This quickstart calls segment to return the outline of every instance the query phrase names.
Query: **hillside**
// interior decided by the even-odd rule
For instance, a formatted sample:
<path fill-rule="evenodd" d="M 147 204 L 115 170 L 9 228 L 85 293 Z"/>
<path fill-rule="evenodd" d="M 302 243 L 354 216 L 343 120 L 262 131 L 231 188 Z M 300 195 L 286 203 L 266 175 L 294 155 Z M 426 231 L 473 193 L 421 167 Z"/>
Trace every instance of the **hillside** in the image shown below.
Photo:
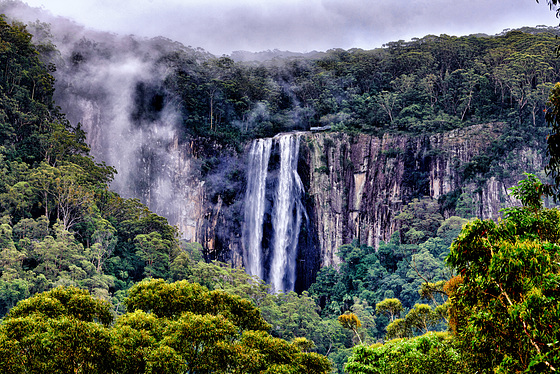
<path fill-rule="evenodd" d="M 402 228 L 396 218 L 413 199 L 434 199 L 443 218 L 452 216 L 498 218 L 500 209 L 513 203 L 506 191 L 527 171 L 543 175 L 546 130 L 543 109 L 552 83 L 559 78 L 554 50 L 557 28 L 526 28 L 491 36 L 428 36 L 408 42 L 392 42 L 377 50 L 333 50 L 308 56 L 272 53 L 270 60 L 246 62 L 211 55 L 161 38 L 148 40 L 93 32 L 65 20 L 45 17 L 55 23 L 30 23 L 43 60 L 55 66 L 54 100 L 68 116 L 69 124 L 80 124 L 92 156 L 117 170 L 107 177 L 112 189 L 125 197 L 136 198 L 178 227 L 180 237 L 203 245 L 204 257 L 247 266 L 248 239 L 243 234 L 247 214 L 248 156 L 251 140 L 292 131 L 304 131 L 299 142 L 297 170 L 303 186 L 302 214 L 304 227 L 296 229 L 304 235 L 295 238 L 294 254 L 303 278 L 295 282 L 298 290 L 308 288 L 321 266 L 337 263 L 336 249 L 355 240 L 376 247 Z M 4 2 L 5 13 L 36 18 L 44 14 L 15 2 Z M 275 201 L 272 192 L 267 192 L 268 207 Z M 305 132 L 318 127 L 329 129 L 325 132 Z M 273 148 L 270 160 L 280 157 Z"/>
<path fill-rule="evenodd" d="M 182 238 L 204 244 L 208 257 L 241 264 L 241 238 L 245 195 L 247 154 L 250 140 L 296 130 L 301 131 L 322 127 L 347 134 L 345 148 L 352 149 L 354 134 L 364 134 L 377 139 L 407 139 L 414 137 L 427 144 L 421 137 L 485 124 L 501 124 L 489 148 L 477 146 L 482 152 L 459 160 L 452 190 L 440 186 L 440 192 L 430 192 L 425 185 L 401 189 L 405 195 L 393 198 L 404 203 L 423 195 L 436 198 L 449 193 L 460 194 L 457 188 L 467 179 L 477 183 L 476 192 L 493 176 L 507 188 L 526 170 L 540 171 L 547 132 L 543 110 L 552 83 L 558 79 L 558 64 L 554 55 L 556 28 L 527 28 L 492 36 L 428 36 L 408 42 L 392 42 L 377 50 L 334 50 L 311 56 L 282 56 L 260 63 L 221 58 L 162 39 L 147 40 L 101 34 L 59 25 L 40 35 L 58 48 L 55 99 L 72 123 L 81 123 L 94 156 L 118 170 L 111 187 L 125 197 L 135 197 L 179 227 Z M 495 201 L 476 208 L 485 217 L 496 216 L 500 197 L 494 193 Z M 416 154 L 414 161 L 423 175 L 432 173 L 425 157 Z M 302 179 L 327 165 L 311 165 L 302 159 Z M 375 243 L 389 238 L 394 229 L 379 230 L 367 243 Z M 352 182 L 346 180 L 340 190 L 352 190 Z M 352 229 L 342 240 L 348 242 L 357 230 Z M 425 154 L 437 152 L 438 145 L 429 144 L 436 150 L 422 149 Z M 34 25 L 39 30 L 49 30 L 49 25 Z M 531 153 L 530 160 L 514 155 Z M 332 251 L 340 242 L 321 251 Z M 455 162 L 451 154 L 446 165 Z M 454 212 L 445 207 L 449 216 Z"/>
<path fill-rule="evenodd" d="M 446 329 L 448 313 L 440 308 L 450 294 L 441 287 L 455 275 L 445 262 L 453 240 L 469 218 L 498 219 L 505 209 L 520 204 L 509 190 L 529 171 L 546 181 L 546 100 L 554 82 L 560 80 L 558 60 L 555 54 L 557 28 L 525 28 L 491 36 L 427 36 L 407 42 L 392 42 L 377 50 L 334 50 L 304 55 L 275 51 L 254 55 L 243 53 L 219 57 L 163 38 L 143 39 L 89 31 L 66 20 L 22 24 L 1 18 L 0 129 L 0 264 L 0 314 L 4 315 L 23 299 L 64 286 L 77 286 L 112 304 L 104 306 L 121 315 L 128 290 L 145 278 L 195 282 L 247 298 L 260 309 L 275 338 L 293 339 L 305 337 L 316 342 L 315 352 L 329 356 L 340 369 L 354 344 L 382 340 L 390 330 L 400 337 L 420 334 L 423 328 L 390 329 L 396 315 L 375 310 L 387 300 L 398 299 L 404 316 L 431 309 L 432 329 Z M 10 17 L 26 14 L 21 2 L 2 2 L 2 11 Z M 300 357 L 310 346 L 296 340 L 288 348 Z M 353 325 L 350 311 L 362 321 L 361 327 Z M 429 307 L 417 307 L 427 300 Z"/>

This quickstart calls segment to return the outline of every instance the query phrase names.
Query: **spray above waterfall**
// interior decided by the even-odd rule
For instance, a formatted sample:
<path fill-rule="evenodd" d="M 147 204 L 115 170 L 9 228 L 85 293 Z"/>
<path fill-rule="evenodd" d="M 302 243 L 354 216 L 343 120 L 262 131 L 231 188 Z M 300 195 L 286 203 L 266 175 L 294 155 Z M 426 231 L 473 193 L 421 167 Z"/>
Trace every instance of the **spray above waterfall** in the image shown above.
<path fill-rule="evenodd" d="M 248 273 L 259 277 L 269 283 L 274 291 L 293 291 L 296 280 L 296 261 L 298 253 L 298 242 L 302 223 L 308 219 L 302 200 L 304 192 L 303 184 L 297 171 L 300 137 L 296 133 L 278 135 L 271 139 L 258 139 L 252 143 L 249 155 L 247 178 L 247 189 L 245 199 L 245 215 L 243 231 L 243 246 L 245 267 Z"/>

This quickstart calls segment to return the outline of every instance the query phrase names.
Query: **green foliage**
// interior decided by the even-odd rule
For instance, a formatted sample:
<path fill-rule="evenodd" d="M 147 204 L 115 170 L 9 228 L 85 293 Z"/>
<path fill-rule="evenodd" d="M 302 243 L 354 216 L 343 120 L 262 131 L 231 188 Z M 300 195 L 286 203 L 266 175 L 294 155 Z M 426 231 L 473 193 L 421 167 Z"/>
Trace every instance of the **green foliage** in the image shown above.
<path fill-rule="evenodd" d="M 452 373 L 457 372 L 461 365 L 460 356 L 449 336 L 444 333 L 436 333 L 432 332 L 412 339 L 401 339 L 392 341 L 382 345 L 378 344 L 371 346 L 361 345 L 354 347 L 353 352 L 345 366 L 345 371 L 351 374 L 357 373 L 396 374 L 401 373 L 405 374 L 412 373 Z"/>
<path fill-rule="evenodd" d="M 95 373 L 109 373 L 112 367 L 111 356 L 111 338 L 106 329 L 99 324 L 65 316 L 58 318 L 45 319 L 36 316 L 9 319 L 3 322 L 0 334 L 0 365 L 10 373 L 41 373 L 45 372 L 54 373 L 90 372 Z"/>
<path fill-rule="evenodd" d="M 189 283 L 185 281 L 181 281 L 170 284 L 160 279 L 155 280 L 145 280 L 133 286 L 129 292 L 129 296 L 125 301 L 128 312 L 140 309 L 154 314 L 159 317 L 176 317 L 186 312 L 217 315 L 221 314 L 243 329 L 260 330 L 267 330 L 271 327 L 262 319 L 259 311 L 248 301 L 219 290 L 211 291 L 195 283 Z"/>
<path fill-rule="evenodd" d="M 3 153 L 11 160 L 19 159 L 28 162 L 42 159 L 40 152 L 41 148 L 36 145 L 41 144 L 49 129 L 49 111 L 52 107 L 52 96 L 54 79 L 42 65 L 35 49 L 31 43 L 31 35 L 26 30 L 24 25 L 16 23 L 10 26 L 2 16 L 0 20 L 0 38 L 2 42 L 0 58 L 2 65 L 6 67 L 0 75 L 0 116 L 2 124 L 0 128 L 0 138 L 4 147 Z"/>
<path fill-rule="evenodd" d="M 439 306 L 434 310 L 429 304 L 415 304 L 413 308 L 409 310 L 404 318 L 391 319 L 391 323 L 388 324 L 386 328 L 387 332 L 386 339 L 404 338 L 408 338 L 420 333 L 426 333 L 438 330 L 438 326 L 441 322 L 442 319 L 446 320 L 447 308 L 447 302 L 446 304 Z M 389 299 L 384 302 L 390 301 L 392 305 L 395 299 Z"/>
<path fill-rule="evenodd" d="M 346 312 L 338 317 L 338 320 L 342 327 L 353 331 L 358 338 L 360 342 L 362 344 L 362 340 L 357 330 L 360 326 L 361 328 L 361 323 L 359 319 L 355 314 L 350 312 Z"/>
<path fill-rule="evenodd" d="M 357 338 L 370 343 L 384 335 L 403 337 L 441 328 L 447 312 L 444 263 L 450 244 L 466 221 L 451 214 L 469 218 L 476 214 L 469 191 L 457 189 L 437 203 L 428 199 L 413 199 L 396 218 L 397 232 L 389 243 L 380 243 L 378 250 L 355 242 L 339 248 L 340 266 L 322 268 L 308 294 L 269 294 L 266 284 L 224 264 L 202 262 L 201 247 L 191 244 L 179 246 L 175 229 L 136 200 L 126 200 L 107 190 L 115 169 L 92 161 L 81 126 L 70 124 L 52 103 L 53 80 L 23 24 L 10 25 L 0 18 L 0 59 L 5 67 L 0 74 L 0 214 L 0 314 L 10 311 L 0 330 L 0 366 L 13 371 L 70 372 L 78 369 L 102 373 L 110 365 L 120 372 L 202 372 L 226 370 L 233 372 L 327 372 L 329 364 L 310 350 L 329 355 L 340 369 L 353 340 L 337 321 L 339 315 Z M 171 52 L 159 61 L 170 72 L 163 84 L 183 111 L 184 133 L 195 139 L 193 153 L 204 158 L 202 174 L 208 180 L 221 161 L 214 157 L 216 145 L 239 151 L 246 139 L 319 125 L 353 133 L 434 133 L 491 121 L 507 121 L 486 151 L 458 170 L 464 179 L 477 182 L 501 172 L 500 163 L 513 148 L 533 143 L 544 131 L 542 99 L 558 76 L 550 46 L 555 44 L 553 35 L 529 29 L 530 33 L 514 32 L 491 38 L 435 36 L 389 44 L 379 50 L 332 50 L 314 59 L 283 61 L 267 65 L 237 63 L 228 58 L 194 58 L 186 52 Z M 499 224 L 477 221 L 468 225 L 448 259 L 464 277 L 452 288 L 451 322 L 472 368 L 544 371 L 550 364 L 557 367 L 556 330 L 544 332 L 557 321 L 557 272 L 558 212 L 541 208 L 540 197 L 545 189 L 533 176 L 512 191 L 525 207 L 505 210 L 506 219 Z M 430 371 L 452 367 L 457 357 L 447 341 L 420 338 L 397 343 L 380 363 L 402 362 L 402 368 Z M 123 301 L 129 310 L 110 328 L 106 326 L 109 316 L 94 315 L 89 295 L 59 285 L 79 286 L 112 303 L 120 313 Z M 234 206 L 242 181 L 236 169 L 227 175 L 227 184 L 212 187 L 227 205 Z M 404 178 L 416 197 L 426 190 L 427 174 L 414 166 Z M 551 94 L 547 119 L 556 131 L 559 88 Z M 146 280 L 135 286 L 124 300 L 125 290 L 146 277 L 196 281 L 209 289 L 183 281 L 172 284 L 159 280 Z M 384 151 L 383 157 L 408 159 L 414 150 L 397 148 Z M 556 142 L 555 133 L 548 138 L 553 173 Z M 487 358 L 491 347 L 496 357 Z M 324 165 L 316 171 L 329 173 Z M 465 349 L 472 339 L 474 349 Z M 50 46 L 39 47 L 47 54 Z M 437 154 L 428 152 L 426 161 Z"/>
<path fill-rule="evenodd" d="M 519 181 L 518 186 L 511 187 L 511 192 L 514 197 L 518 199 L 522 202 L 523 206 L 537 211 L 542 208 L 543 204 L 542 200 L 543 190 L 543 185 L 541 181 L 533 174 L 525 173 L 527 178 L 523 180 Z"/>
<path fill-rule="evenodd" d="M 399 299 L 393 298 L 389 298 L 391 299 L 386 299 L 376 304 L 376 314 L 385 314 L 389 317 L 391 322 L 398 318 L 403 309 L 402 304 Z"/>
<path fill-rule="evenodd" d="M 560 172 L 559 174 L 560 166 L 560 83 L 556 83 L 550 92 L 547 105 L 546 114 L 546 120 L 551 128 L 550 133 L 547 138 L 547 153 L 550 158 L 548 164 L 545 169 L 553 177 L 556 187 L 560 184 Z"/>
<path fill-rule="evenodd" d="M 318 303 L 323 321 L 336 319 L 343 312 L 343 317 L 352 313 L 361 321 L 363 327 L 355 327 L 352 331 L 355 339 L 351 344 L 359 344 L 361 340 L 367 344 L 386 338 L 396 337 L 401 338 L 414 336 L 430 331 L 445 331 L 448 318 L 447 291 L 444 287 L 448 278 L 452 276 L 451 270 L 446 268 L 444 261 L 449 252 L 451 242 L 467 221 L 461 218 L 453 216 L 445 220 L 440 215 L 437 204 L 429 201 L 416 200 L 404 209 L 400 219 L 403 228 L 410 230 L 416 227 L 430 234 L 417 243 L 401 243 L 399 231 L 393 235 L 389 243 L 380 243 L 377 251 L 371 247 L 354 243 L 340 247 L 338 254 L 342 261 L 338 268 L 326 267 L 319 270 L 316 282 L 309 288 L 309 293 Z M 340 339 L 333 347 L 334 351 L 329 356 L 337 365 L 339 372 L 347 355 L 346 350 L 349 344 Z M 424 305 L 420 299 L 426 300 Z"/>
<path fill-rule="evenodd" d="M 405 206 L 400 214 L 395 217 L 400 223 L 401 239 L 403 243 L 410 244 L 418 244 L 430 237 L 434 237 L 443 220 L 440 212 L 438 203 L 429 199 L 412 199 L 414 200 Z"/>
<path fill-rule="evenodd" d="M 305 292 L 301 295 L 291 292 L 287 294 L 280 293 L 268 296 L 262 303 L 260 307 L 264 319 L 272 325 L 271 334 L 276 337 L 282 338 L 289 341 L 301 337 L 305 338 L 314 343 L 314 350 L 322 354 L 326 354 L 332 350 L 333 345 L 346 343 L 348 337 L 339 326 L 330 321 L 321 319 L 318 313 L 318 309 L 313 299 Z"/>
<path fill-rule="evenodd" d="M 0 365 L 10 373 L 42 372 L 65 373 L 80 371 L 96 373 L 110 372 L 112 363 L 112 342 L 107 328 L 114 319 L 108 303 L 92 298 L 87 291 L 71 287 L 58 287 L 48 292 L 42 293 L 20 302 L 9 312 L 0 325 Z"/>
<path fill-rule="evenodd" d="M 135 240 L 137 250 L 136 254 L 141 260 L 145 262 L 144 273 L 144 277 L 161 277 L 166 275 L 167 273 L 166 265 L 169 264 L 169 254 L 171 247 L 171 242 L 162 240 L 161 234 L 157 232 L 152 232 L 146 235 L 144 234 L 137 235 L 134 240 Z"/>
<path fill-rule="evenodd" d="M 413 336 L 413 332 L 409 323 L 403 318 L 398 318 L 387 325 L 386 330 L 387 332 L 386 337 L 389 339 L 395 339 L 408 338 Z"/>
<path fill-rule="evenodd" d="M 405 318 L 406 323 L 413 329 L 411 330 L 417 330 L 421 332 L 426 333 L 432 330 L 435 326 L 439 320 L 439 316 L 435 312 L 429 305 L 425 304 L 416 304 L 413 309 L 408 312 Z"/>
<path fill-rule="evenodd" d="M 342 353 L 349 347 L 353 345 L 351 332 L 342 328 L 335 317 L 331 318 L 321 318 L 315 301 L 306 291 L 299 295 L 294 292 L 286 293 L 269 293 L 269 287 L 260 280 L 250 276 L 241 269 L 235 269 L 229 265 L 217 262 L 206 263 L 201 259 L 199 244 L 183 244 L 184 251 L 179 254 L 173 264 L 172 269 L 177 266 L 175 276 L 184 277 L 190 281 L 203 284 L 211 290 L 222 291 L 248 299 L 261 310 L 261 315 L 271 327 L 270 334 L 275 337 L 296 343 L 305 338 L 305 349 L 321 354 L 326 355 L 337 363 L 338 370 L 341 371 L 346 356 Z M 374 335 L 376 326 L 373 317 L 373 312 L 367 304 L 357 300 L 352 307 L 353 312 L 365 323 L 358 331 L 361 336 Z"/>
<path fill-rule="evenodd" d="M 506 218 L 498 223 L 476 220 L 467 225 L 453 244 L 447 261 L 462 275 L 462 280 L 451 294 L 451 323 L 457 333 L 457 337 L 470 370 L 491 370 L 499 372 L 546 372 L 558 366 L 559 353 L 556 344 L 560 337 L 556 322 L 560 315 L 557 300 L 559 296 L 558 275 L 560 212 L 556 209 L 543 209 L 533 198 L 540 183 L 536 178 L 530 176 L 514 190 L 520 200 L 528 205 L 506 211 Z"/>
<path fill-rule="evenodd" d="M 85 291 L 74 288 L 58 288 L 23 301 L 13 308 L 0 325 L 0 364 L 7 373 L 69 373 L 77 372 L 100 373 L 205 373 L 212 372 L 245 373 L 301 372 L 318 374 L 330 372 L 330 363 L 324 356 L 307 352 L 312 343 L 302 338 L 296 339 L 291 343 L 271 336 L 265 330 L 269 327 L 260 317 L 258 310 L 247 301 L 218 291 L 210 292 L 199 285 L 182 282 L 171 284 L 158 280 L 144 281 L 132 288 L 127 303 L 128 308 L 152 308 L 159 314 L 137 309 L 119 317 L 114 325 L 109 324 L 114 319 L 107 304 L 92 297 Z M 171 309 L 166 311 L 164 304 L 172 298 L 177 302 L 168 304 Z"/>
<path fill-rule="evenodd" d="M 502 121 L 507 122 L 504 137 L 497 142 L 497 148 L 472 163 L 466 170 L 465 177 L 476 178 L 476 174 L 492 172 L 499 159 L 495 151 L 509 150 L 544 134 L 544 102 L 553 82 L 558 80 L 554 50 L 556 45 L 554 28 L 527 28 L 493 37 L 430 35 L 407 42 L 401 41 L 388 43 L 382 48 L 367 51 L 359 49 L 346 51 L 334 49 L 307 59 L 277 59 L 263 63 L 236 62 L 227 57 L 214 58 L 187 51 L 169 53 L 160 60 L 170 72 L 165 81 L 165 88 L 177 98 L 184 120 L 184 131 L 199 141 L 198 152 L 213 158 L 212 145 L 217 142 L 231 149 L 240 149 L 246 139 L 270 136 L 280 132 L 326 125 L 331 130 L 353 133 L 367 133 L 380 136 L 388 132 L 420 134 L 443 132 L 479 123 Z M 387 157 L 400 157 L 402 150 L 388 150 Z M 520 134 L 520 125 L 531 129 Z"/>
<path fill-rule="evenodd" d="M 111 182 L 115 169 L 94 161 L 85 142 L 85 134 L 79 125 L 72 125 L 55 107 L 52 99 L 54 78 L 50 74 L 54 67 L 43 64 L 44 56 L 40 56 L 37 49 L 31 42 L 32 37 L 24 25 L 17 22 L 10 24 L 0 15 L 0 60 L 5 67 L 0 74 L 0 216 L 4 217 L 1 232 L 3 244 L 0 250 L 0 316 L 4 314 L 19 301 L 31 295 L 63 285 L 79 286 L 106 300 L 110 299 L 113 293 L 127 289 L 133 281 L 139 281 L 146 275 L 169 276 L 169 263 L 178 255 L 176 231 L 165 219 L 154 214 L 136 200 L 125 200 L 108 190 L 107 182 Z M 48 33 L 47 26 L 34 23 L 33 28 L 38 32 Z M 38 48 L 44 53 L 52 53 L 54 46 L 43 44 Z"/>
<path fill-rule="evenodd" d="M 99 322 L 107 327 L 113 320 L 113 316 L 109 304 L 106 302 L 92 298 L 86 290 L 80 289 L 73 287 L 58 287 L 50 291 L 39 294 L 18 303 L 5 317 L 7 320 L 26 317 L 33 315 L 37 315 L 49 319 L 55 319 L 63 316 L 72 317 L 87 322 Z"/>
<path fill-rule="evenodd" d="M 270 327 L 260 316 L 259 311 L 249 302 L 221 291 L 210 291 L 198 285 L 181 282 L 169 284 L 159 280 L 152 280 L 143 282 L 133 287 L 126 302 L 128 308 L 144 319 L 151 315 L 139 314 L 138 308 L 154 312 L 155 319 L 148 323 L 136 322 L 137 316 L 127 324 L 136 329 L 151 329 L 154 337 L 161 333 L 163 337 L 159 344 L 156 357 L 147 357 L 148 367 L 157 365 L 162 370 L 179 370 L 179 372 L 203 372 L 219 370 L 227 370 L 236 373 L 259 373 L 269 367 L 283 368 L 283 370 L 300 370 L 319 373 L 328 372 L 330 365 L 326 359 L 312 353 L 305 353 L 302 349 L 308 345 L 299 340 L 291 344 L 271 336 L 265 331 Z M 163 350 L 167 358 L 163 361 L 159 355 Z M 157 323 L 164 327 L 157 330 Z"/>
<path fill-rule="evenodd" d="M 346 311 L 356 312 L 355 308 L 362 304 L 376 306 L 377 314 L 370 306 L 366 318 L 375 318 L 375 322 L 367 330 L 365 339 L 374 338 L 381 339 L 384 335 L 385 327 L 397 318 L 399 313 L 414 309 L 422 298 L 428 300 L 434 317 L 427 325 L 429 329 L 444 329 L 445 312 L 439 313 L 435 311 L 446 302 L 447 294 L 443 290 L 443 285 L 452 275 L 450 269 L 446 269 L 444 260 L 448 253 L 450 244 L 454 235 L 459 232 L 465 220 L 453 216 L 443 222 L 441 218 L 433 220 L 441 225 L 430 228 L 430 236 L 438 232 L 444 237 L 431 237 L 418 244 L 402 244 L 399 239 L 399 233 L 395 233 L 390 243 L 381 243 L 377 252 L 370 246 L 344 245 L 339 250 L 339 255 L 343 261 L 338 270 L 328 267 L 322 268 L 318 273 L 316 281 L 309 289 L 310 296 L 314 297 L 321 309 L 321 317 L 335 318 Z M 419 218 L 415 218 L 414 209 L 402 212 L 411 216 L 407 219 L 403 218 L 403 226 L 415 224 L 429 226 L 431 221 L 424 222 Z M 407 336 L 427 329 L 422 327 L 414 328 L 413 324 L 409 323 Z M 415 203 L 413 207 L 423 207 L 425 204 Z"/>

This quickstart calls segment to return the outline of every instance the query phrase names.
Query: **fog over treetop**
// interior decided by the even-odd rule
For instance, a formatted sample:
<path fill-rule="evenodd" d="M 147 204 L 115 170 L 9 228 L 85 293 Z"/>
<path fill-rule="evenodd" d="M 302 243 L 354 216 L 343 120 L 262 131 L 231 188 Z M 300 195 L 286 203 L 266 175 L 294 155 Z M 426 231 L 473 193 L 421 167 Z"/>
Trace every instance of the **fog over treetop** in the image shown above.
<path fill-rule="evenodd" d="M 104 0 L 83 0 L 79 1 L 57 0 L 26 0 L 27 4 L 34 7 L 42 7 L 57 15 L 68 17 L 90 28 L 122 34 L 132 34 L 148 37 L 163 36 L 194 47 L 201 47 L 216 55 L 227 54 L 237 50 L 259 51 L 271 49 L 289 50 L 302 52 L 335 48 L 376 48 L 391 40 L 408 39 L 429 34 L 438 34 L 462 35 L 474 33 L 496 34 L 506 28 L 558 24 L 553 12 L 548 12 L 546 2 L 537 3 L 533 0 L 512 0 L 505 3 L 500 1 L 474 0 L 463 2 L 451 2 L 447 0 L 373 1 L 360 0 L 276 0 L 263 2 L 254 0 L 215 1 L 192 0 L 188 1 L 172 0 L 121 0 L 117 2 Z"/>

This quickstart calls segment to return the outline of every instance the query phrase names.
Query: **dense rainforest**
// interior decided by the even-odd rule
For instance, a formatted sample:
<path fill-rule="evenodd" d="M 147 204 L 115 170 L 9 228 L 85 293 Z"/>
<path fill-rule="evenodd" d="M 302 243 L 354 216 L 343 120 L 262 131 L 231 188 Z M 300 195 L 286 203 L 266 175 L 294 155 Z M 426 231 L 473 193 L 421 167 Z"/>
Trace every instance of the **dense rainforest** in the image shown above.
<path fill-rule="evenodd" d="M 164 88 L 177 95 L 182 109 L 185 132 L 230 141 L 247 138 L 269 136 L 285 131 L 326 126 L 336 131 L 361 132 L 382 135 L 386 133 L 428 133 L 441 132 L 484 122 L 507 121 L 512 128 L 510 146 L 514 146 L 528 126 L 543 126 L 544 117 L 542 111 L 553 83 L 558 78 L 558 62 L 554 55 L 556 28 L 543 27 L 507 31 L 497 36 L 474 35 L 465 37 L 441 36 L 428 36 L 410 41 L 392 42 L 377 50 L 331 50 L 311 58 L 274 59 L 264 62 L 235 62 L 231 57 L 198 60 L 187 52 L 172 54 L 164 57 L 161 62 L 172 69 Z M 512 129 L 523 125 L 522 131 Z"/>
<path fill-rule="evenodd" d="M 520 162 L 518 150 L 530 146 L 544 160 L 547 129 L 544 111 L 547 98 L 554 82 L 558 80 L 558 61 L 555 55 L 557 29 L 546 27 L 510 30 L 496 36 L 476 35 L 460 37 L 446 36 L 428 36 L 410 41 L 397 41 L 375 50 L 332 50 L 310 56 L 271 59 L 259 62 L 244 55 L 244 61 L 235 61 L 236 55 L 214 58 L 188 49 L 162 56 L 158 62 L 167 73 L 163 82 L 153 89 L 153 100 L 142 103 L 142 116 L 157 116 L 158 100 L 173 102 L 180 109 L 179 139 L 200 161 L 200 179 L 204 181 L 209 201 L 220 204 L 223 238 L 218 234 L 212 248 L 205 248 L 207 258 L 229 261 L 234 233 L 241 231 L 245 193 L 244 160 L 235 163 L 227 153 L 241 154 L 251 139 L 265 137 L 296 130 L 308 130 L 344 133 L 352 140 L 364 134 L 381 139 L 403 137 L 416 139 L 455 130 L 465 130 L 475 125 L 490 124 L 498 136 L 489 135 L 489 145 L 466 162 L 454 161 L 463 184 L 474 183 L 480 190 L 491 177 L 508 180 L 511 186 L 521 173 L 512 171 L 510 166 Z M 421 163 L 437 157 L 437 149 L 428 150 L 423 160 L 411 157 L 415 150 L 402 146 L 381 151 L 387 159 L 405 159 L 405 168 L 416 169 L 407 173 L 404 183 L 413 191 L 402 199 L 411 204 L 414 198 L 423 199 L 428 193 L 428 173 Z M 480 206 L 472 201 L 475 194 L 458 188 L 441 197 L 437 209 L 445 220 L 453 215 L 465 218 L 480 214 Z M 323 164 L 315 166 L 311 172 L 329 174 L 333 162 L 341 163 L 340 174 L 356 166 L 356 162 L 348 162 L 349 152 L 340 151 L 340 159 L 329 159 L 327 153 L 337 144 L 325 138 Z M 406 243 L 404 228 L 399 230 L 401 242 Z M 353 238 L 345 238 L 344 244 L 349 244 Z"/>
<path fill-rule="evenodd" d="M 0 366 L 11 372 L 212 372 L 329 372 L 332 361 L 333 370 L 342 372 L 349 355 L 348 373 L 399 372 L 403 367 L 436 368 L 442 372 L 548 371 L 558 367 L 558 211 L 541 206 L 542 184 L 532 175 L 513 190 L 524 206 L 507 210 L 502 222 L 472 220 L 476 214 L 465 196 L 448 196 L 438 201 L 419 196 L 409 201 L 397 218 L 399 231 L 377 248 L 355 241 L 339 247 L 340 265 L 322 268 L 310 289 L 302 293 L 270 293 L 266 284 L 227 264 L 211 261 L 202 245 L 178 240 L 178 231 L 136 199 L 124 199 L 108 188 L 117 170 L 92 158 L 80 123 L 71 123 L 53 102 L 55 69 L 78 69 L 100 45 L 84 39 L 69 64 L 60 62 L 47 25 L 38 22 L 28 26 L 0 19 L 0 217 L 0 314 Z M 505 129 L 484 154 L 479 155 L 463 169 L 465 179 L 483 180 L 503 171 L 511 150 L 529 143 L 544 150 L 548 128 L 543 111 L 553 83 L 560 79 L 555 49 L 558 29 L 539 27 L 505 32 L 497 36 L 433 36 L 390 43 L 378 50 L 334 50 L 309 56 L 272 59 L 264 62 L 237 61 L 165 42 L 157 61 L 168 73 L 160 86 L 138 85 L 137 91 L 152 90 L 151 100 L 139 104 L 135 116 L 146 121 L 160 113 L 165 102 L 179 108 L 184 142 L 200 157 L 200 172 L 225 204 L 233 205 L 246 184 L 242 177 L 232 169 L 224 183 L 216 180 L 214 172 L 221 168 L 216 149 L 239 152 L 248 140 L 288 131 L 320 127 L 325 131 L 382 135 L 438 133 L 482 123 L 502 122 Z"/>

